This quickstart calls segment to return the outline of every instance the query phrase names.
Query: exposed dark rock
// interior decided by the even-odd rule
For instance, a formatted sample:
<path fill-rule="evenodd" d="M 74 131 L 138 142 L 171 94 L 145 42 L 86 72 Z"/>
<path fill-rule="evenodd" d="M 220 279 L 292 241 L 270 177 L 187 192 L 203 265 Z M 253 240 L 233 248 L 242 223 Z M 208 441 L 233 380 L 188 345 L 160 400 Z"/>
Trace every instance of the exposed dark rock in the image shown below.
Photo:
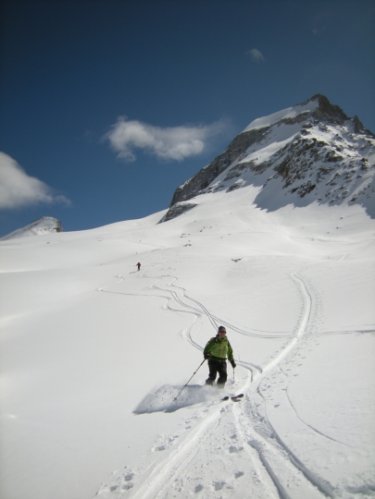
<path fill-rule="evenodd" d="M 292 118 L 289 111 L 277 122 L 264 120 L 259 122 L 261 127 L 248 129 L 241 133 L 231 142 L 226 150 L 175 191 L 169 210 L 161 221 L 169 220 L 195 206 L 181 203 L 204 193 L 225 190 L 229 192 L 250 184 L 263 187 L 255 200 L 260 208 L 270 209 L 269 201 L 271 197 L 264 192 L 273 184 L 273 190 L 268 192 L 275 192 L 275 182 L 279 182 L 281 191 L 285 194 L 286 203 L 288 193 L 298 196 L 305 204 L 312 201 L 314 196 L 319 197 L 318 201 L 336 205 L 348 197 L 350 192 L 357 192 L 351 199 L 360 200 L 362 195 L 371 191 L 369 184 L 370 180 L 364 180 L 361 188 L 362 177 L 370 168 L 375 169 L 373 161 L 369 165 L 370 151 L 374 149 L 374 134 L 365 129 L 357 116 L 349 118 L 340 107 L 331 104 L 325 96 L 317 94 L 301 105 L 306 106 L 309 102 L 316 101 L 318 105 L 301 108 L 296 106 L 297 114 Z M 286 138 L 290 138 L 283 147 L 277 147 L 278 130 L 283 130 L 281 145 Z M 271 145 L 271 152 L 263 153 L 264 148 Z M 258 149 L 261 157 L 268 158 L 262 161 L 257 156 Z M 273 209 L 283 206 L 274 202 Z M 323 193 L 316 187 L 323 185 Z M 346 189 L 342 188 L 343 182 L 347 185 Z M 271 124 L 261 126 L 264 122 Z"/>
<path fill-rule="evenodd" d="M 172 207 L 177 203 L 191 198 L 195 196 L 200 192 L 206 189 L 212 181 L 235 161 L 237 161 L 246 150 L 253 144 L 260 141 L 267 132 L 263 129 L 258 130 L 254 130 L 240 134 L 232 141 L 225 152 L 214 159 L 212 163 L 205 167 L 184 184 L 176 189 L 170 205 Z"/>
<path fill-rule="evenodd" d="M 318 94 L 314 96 L 309 100 L 318 100 L 320 106 L 312 113 L 314 117 L 318 119 L 318 120 L 322 120 L 337 123 L 343 123 L 349 119 L 339 106 L 331 104 L 329 100 L 323 95 Z"/>
<path fill-rule="evenodd" d="M 190 203 L 182 203 L 180 204 L 176 204 L 167 211 L 167 212 L 164 216 L 158 223 L 162 223 L 172 219 L 193 208 L 197 205 L 196 204 Z"/>

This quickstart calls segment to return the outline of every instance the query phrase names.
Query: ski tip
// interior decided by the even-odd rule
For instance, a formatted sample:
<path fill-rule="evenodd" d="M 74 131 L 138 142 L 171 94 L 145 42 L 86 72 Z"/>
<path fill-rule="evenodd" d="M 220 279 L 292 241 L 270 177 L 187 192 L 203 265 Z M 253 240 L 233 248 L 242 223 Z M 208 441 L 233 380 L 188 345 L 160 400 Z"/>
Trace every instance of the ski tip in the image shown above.
<path fill-rule="evenodd" d="M 220 400 L 224 401 L 229 400 L 235 401 L 239 401 L 245 395 L 242 393 L 240 393 L 236 395 L 229 395 L 225 396 Z"/>

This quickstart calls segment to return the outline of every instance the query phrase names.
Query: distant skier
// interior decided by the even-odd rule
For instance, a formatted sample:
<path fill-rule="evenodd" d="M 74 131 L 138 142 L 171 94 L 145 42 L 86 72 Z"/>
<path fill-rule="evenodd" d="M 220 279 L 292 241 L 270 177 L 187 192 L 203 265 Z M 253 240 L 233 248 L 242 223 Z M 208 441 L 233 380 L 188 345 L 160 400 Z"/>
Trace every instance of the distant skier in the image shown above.
<path fill-rule="evenodd" d="M 141 265 L 141 264 L 139 261 L 136 265 L 138 269 L 138 271 L 140 271 Z"/>
<path fill-rule="evenodd" d="M 217 374 L 219 374 L 217 385 L 222 388 L 223 388 L 227 380 L 227 364 L 226 360 L 228 359 L 234 369 L 236 366 L 233 356 L 233 351 L 229 341 L 226 335 L 226 330 L 224 326 L 220 326 L 216 336 L 211 338 L 206 345 L 203 353 L 205 359 L 208 359 L 209 371 L 209 376 L 205 383 L 212 386 L 215 381 Z"/>

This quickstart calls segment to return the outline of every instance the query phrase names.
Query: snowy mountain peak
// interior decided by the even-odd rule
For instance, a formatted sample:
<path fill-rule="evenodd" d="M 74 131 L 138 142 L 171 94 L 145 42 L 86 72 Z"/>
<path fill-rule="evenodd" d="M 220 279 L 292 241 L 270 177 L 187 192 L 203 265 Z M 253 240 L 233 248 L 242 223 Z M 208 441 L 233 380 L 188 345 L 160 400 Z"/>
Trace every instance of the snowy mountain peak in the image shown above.
<path fill-rule="evenodd" d="M 340 107 L 334 105 L 324 96 L 318 94 L 303 103 L 254 120 L 231 142 L 225 151 L 175 191 L 170 208 L 162 221 L 168 220 L 195 206 L 194 202 L 186 202 L 201 194 L 220 191 L 231 191 L 251 184 L 259 189 L 253 202 L 262 209 L 275 210 L 288 204 L 304 206 L 315 201 L 322 204 L 351 204 L 358 203 L 364 206 L 371 216 L 375 216 L 374 186 L 375 158 L 375 135 L 364 128 L 358 117 L 349 118 Z"/>
<path fill-rule="evenodd" d="M 316 94 L 304 103 L 276 112 L 267 116 L 255 119 L 245 129 L 242 133 L 252 130 L 264 128 L 283 123 L 290 124 L 304 121 L 311 118 L 330 122 L 343 124 L 350 119 L 339 106 L 333 105 L 324 95 Z M 357 116 L 352 119 L 356 121 L 358 132 L 365 130 Z"/>
<path fill-rule="evenodd" d="M 297 117 L 302 117 L 303 120 L 308 113 L 309 115 L 316 110 L 319 106 L 319 100 L 316 95 L 316 98 L 314 97 L 305 103 L 297 106 L 292 107 L 273 113 L 267 116 L 258 118 L 252 121 L 243 131 L 243 133 L 249 131 L 258 129 L 267 128 L 278 123 L 278 122 L 290 120 L 296 120 Z"/>
<path fill-rule="evenodd" d="M 4 240 L 22 237 L 37 236 L 49 234 L 51 233 L 62 232 L 62 225 L 60 221 L 53 217 L 43 217 L 35 221 L 30 224 L 11 233 L 0 239 Z"/>

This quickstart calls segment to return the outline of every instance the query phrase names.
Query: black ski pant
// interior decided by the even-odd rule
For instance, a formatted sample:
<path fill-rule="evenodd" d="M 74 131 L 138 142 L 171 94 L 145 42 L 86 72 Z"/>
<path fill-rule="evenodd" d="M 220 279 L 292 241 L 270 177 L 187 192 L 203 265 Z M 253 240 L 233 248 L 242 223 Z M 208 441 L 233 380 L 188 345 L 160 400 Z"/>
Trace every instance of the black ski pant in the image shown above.
<path fill-rule="evenodd" d="M 226 360 L 216 359 L 208 359 L 209 372 L 209 376 L 206 381 L 206 384 L 211 385 L 215 382 L 217 375 L 219 376 L 217 383 L 219 385 L 223 388 L 227 380 L 227 364 Z"/>

